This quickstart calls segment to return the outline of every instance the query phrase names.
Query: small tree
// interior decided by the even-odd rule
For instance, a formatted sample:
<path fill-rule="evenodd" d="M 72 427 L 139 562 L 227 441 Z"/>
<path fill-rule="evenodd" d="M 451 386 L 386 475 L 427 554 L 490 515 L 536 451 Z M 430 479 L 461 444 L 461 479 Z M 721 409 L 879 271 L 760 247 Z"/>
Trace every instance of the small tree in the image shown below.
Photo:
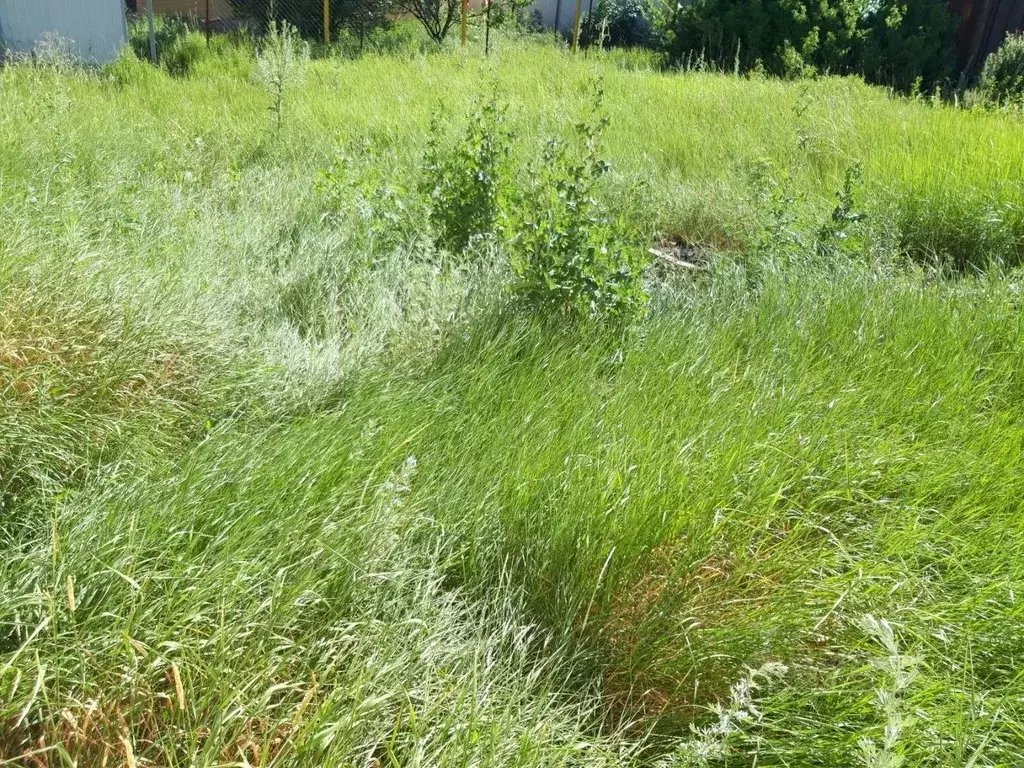
<path fill-rule="evenodd" d="M 408 13 L 418 20 L 430 37 L 438 43 L 443 43 L 452 26 L 459 20 L 461 4 L 459 0 L 394 0 L 394 7 L 399 10 Z"/>

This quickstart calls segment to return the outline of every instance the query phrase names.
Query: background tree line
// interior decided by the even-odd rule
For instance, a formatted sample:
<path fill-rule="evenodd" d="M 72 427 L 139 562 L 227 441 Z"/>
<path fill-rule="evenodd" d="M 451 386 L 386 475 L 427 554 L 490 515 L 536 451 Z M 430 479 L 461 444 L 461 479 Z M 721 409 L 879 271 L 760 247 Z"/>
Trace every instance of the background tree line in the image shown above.
<path fill-rule="evenodd" d="M 661 51 L 667 66 L 704 67 L 744 73 L 757 72 L 788 78 L 819 74 L 858 74 L 870 82 L 909 92 L 951 90 L 959 79 L 955 50 L 957 18 L 949 11 L 946 0 L 678 0 L 584 0 L 583 44 L 651 48 Z M 432 40 L 441 43 L 459 23 L 461 0 L 330 0 L 331 38 L 347 32 L 361 41 L 399 15 L 415 17 Z M 323 36 L 323 0 L 230 0 L 238 14 L 266 26 L 272 18 L 293 24 L 304 37 L 318 38 Z M 514 16 L 521 21 L 527 16 L 525 0 L 495 0 L 497 19 Z"/>
<path fill-rule="evenodd" d="M 606 44 L 655 46 L 664 51 L 669 65 L 703 66 L 740 72 L 759 71 L 782 77 L 796 77 L 812 74 L 860 74 L 871 82 L 892 86 L 904 92 L 949 84 L 957 75 L 955 49 L 956 20 L 944 0 L 683 0 L 677 3 L 666 0 L 600 0 L 590 20 L 591 38 L 598 38 L 603 30 Z"/>

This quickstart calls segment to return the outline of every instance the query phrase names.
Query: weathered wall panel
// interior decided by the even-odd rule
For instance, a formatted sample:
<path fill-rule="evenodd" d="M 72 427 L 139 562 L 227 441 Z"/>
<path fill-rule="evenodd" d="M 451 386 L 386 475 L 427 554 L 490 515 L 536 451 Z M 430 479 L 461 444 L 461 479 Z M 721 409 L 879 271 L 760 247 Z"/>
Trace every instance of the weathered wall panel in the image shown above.
<path fill-rule="evenodd" d="M 961 67 L 973 71 L 979 69 L 987 56 L 998 48 L 1009 33 L 1024 30 L 1024 0 L 949 0 L 950 9 L 960 18 L 960 25 L 957 41 L 958 62 Z"/>
<path fill-rule="evenodd" d="M 71 42 L 72 50 L 84 60 L 96 63 L 108 61 L 116 57 L 126 42 L 125 7 L 123 0 L 0 0 L 0 40 L 11 50 L 25 52 L 34 50 L 42 39 L 54 35 Z"/>
<path fill-rule="evenodd" d="M 172 14 L 184 16 L 191 16 L 201 21 L 205 19 L 207 7 L 207 0 L 153 0 L 153 8 L 155 13 L 162 14 Z M 229 0 L 209 0 L 210 20 L 221 20 L 233 18 L 235 14 Z M 146 7 L 145 0 L 141 0 L 138 4 L 138 8 L 141 12 Z"/>

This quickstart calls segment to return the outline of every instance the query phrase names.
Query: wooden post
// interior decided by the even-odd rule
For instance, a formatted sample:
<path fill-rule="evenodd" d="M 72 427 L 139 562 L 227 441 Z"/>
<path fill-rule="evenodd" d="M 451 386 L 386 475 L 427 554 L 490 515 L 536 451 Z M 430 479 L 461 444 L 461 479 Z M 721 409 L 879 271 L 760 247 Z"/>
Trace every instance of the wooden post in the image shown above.
<path fill-rule="evenodd" d="M 469 0 L 462 0 L 461 5 L 461 45 L 464 46 L 467 44 L 468 34 L 468 24 Z"/>
<path fill-rule="evenodd" d="M 205 30 L 207 46 L 209 47 L 211 34 L 211 0 L 206 0 L 205 11 L 206 11 L 205 20 Z"/>
<path fill-rule="evenodd" d="M 155 24 L 152 0 L 147 0 L 148 29 L 149 33 L 149 44 L 151 61 L 155 66 L 157 63 L 157 56 L 155 32 Z"/>
<path fill-rule="evenodd" d="M 324 41 L 325 45 L 329 45 L 331 37 L 330 24 L 330 0 L 323 0 L 323 25 Z"/>
<path fill-rule="evenodd" d="M 580 31 L 582 11 L 582 0 L 576 0 L 573 33 L 572 50 L 577 52 L 579 45 Z"/>
<path fill-rule="evenodd" d="M 485 33 L 485 57 L 489 57 L 490 25 L 490 21 L 492 0 L 484 0 L 486 4 Z"/>

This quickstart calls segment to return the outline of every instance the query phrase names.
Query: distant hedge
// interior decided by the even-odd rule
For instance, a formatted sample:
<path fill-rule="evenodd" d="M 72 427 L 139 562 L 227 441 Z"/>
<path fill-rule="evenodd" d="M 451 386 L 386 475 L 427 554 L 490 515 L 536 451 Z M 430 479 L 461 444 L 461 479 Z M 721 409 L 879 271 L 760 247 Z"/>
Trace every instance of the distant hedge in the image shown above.
<path fill-rule="evenodd" d="M 671 17 L 662 42 L 671 61 L 679 63 L 702 61 L 724 69 L 761 70 L 780 76 L 799 76 L 809 72 L 864 75 L 870 81 L 908 91 L 916 86 L 930 88 L 951 78 L 955 71 L 955 20 L 946 7 L 945 0 L 700 0 L 681 8 Z"/>

